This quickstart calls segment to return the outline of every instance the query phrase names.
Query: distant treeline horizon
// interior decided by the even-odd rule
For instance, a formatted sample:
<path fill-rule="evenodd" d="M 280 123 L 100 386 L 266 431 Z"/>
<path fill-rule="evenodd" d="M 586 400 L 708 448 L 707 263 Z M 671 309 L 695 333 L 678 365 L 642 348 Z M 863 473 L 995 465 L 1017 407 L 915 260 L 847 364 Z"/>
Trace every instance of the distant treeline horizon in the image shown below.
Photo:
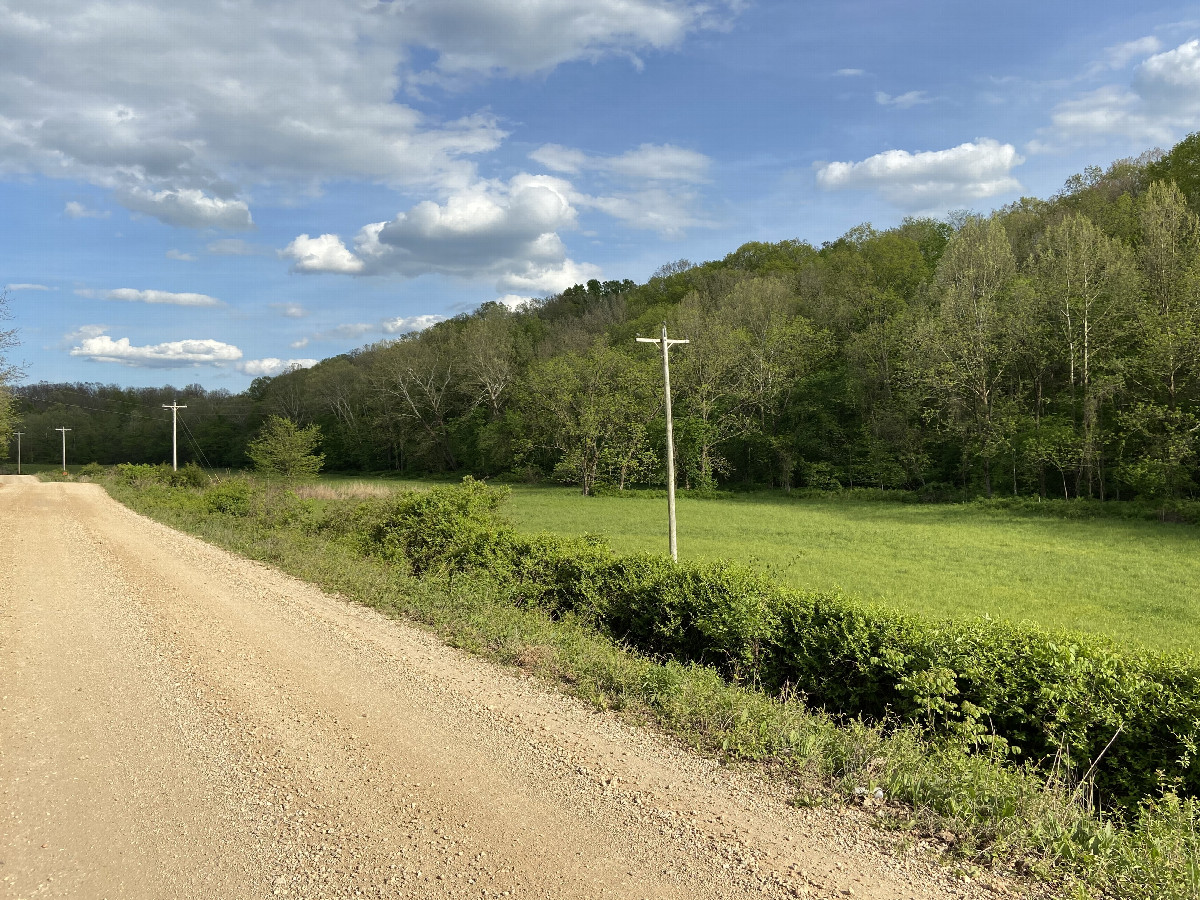
<path fill-rule="evenodd" d="M 666 264 L 645 283 L 594 280 L 514 310 L 496 302 L 414 333 L 324 360 L 314 367 L 256 379 L 245 392 L 41 383 L 13 388 L 28 461 L 56 462 L 62 449 L 56 428 L 69 426 L 68 457 L 78 463 L 156 462 L 171 459 L 170 413 L 160 405 L 181 402 L 180 458 L 211 467 L 245 466 L 245 447 L 270 414 L 321 427 L 327 470 L 518 477 L 575 484 L 588 494 L 600 486 L 658 485 L 665 481 L 661 358 L 636 336 L 655 336 L 665 321 L 672 336 L 691 340 L 670 353 L 680 483 L 686 487 L 876 487 L 942 492 L 1163 500 L 1200 494 L 1200 132 L 1166 153 L 1155 151 L 1074 176 L 1049 200 L 1025 198 L 985 216 L 913 217 L 886 231 L 862 225 L 818 247 L 797 240 L 746 243 L 719 261 Z"/>

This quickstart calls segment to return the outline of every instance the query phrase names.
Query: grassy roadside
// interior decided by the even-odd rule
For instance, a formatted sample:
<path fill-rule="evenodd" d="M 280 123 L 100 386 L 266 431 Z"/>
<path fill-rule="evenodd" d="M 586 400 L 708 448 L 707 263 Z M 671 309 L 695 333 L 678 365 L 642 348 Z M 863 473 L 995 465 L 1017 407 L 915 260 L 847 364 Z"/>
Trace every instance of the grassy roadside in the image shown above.
<path fill-rule="evenodd" d="M 989 869 L 1013 866 L 1051 880 L 1065 896 L 1195 897 L 1200 889 L 1196 804 L 1171 796 L 1144 805 L 1135 819 L 1122 825 L 1087 812 L 1075 800 L 1069 787 L 949 741 L 932 742 L 913 728 L 839 721 L 808 709 L 795 698 L 775 697 L 724 682 L 712 669 L 639 657 L 570 618 L 553 620 L 544 611 L 518 607 L 503 585 L 481 574 L 413 579 L 404 567 L 363 556 L 307 527 L 314 518 L 331 513 L 319 504 L 298 502 L 277 490 L 269 500 L 260 490 L 247 493 L 244 514 L 215 514 L 198 499 L 202 489 L 138 487 L 105 478 L 106 487 L 117 499 L 148 515 L 392 615 L 419 623 L 452 644 L 487 657 L 533 671 L 592 703 L 657 726 L 700 749 L 769 768 L 771 776 L 789 780 L 799 802 L 852 802 L 858 788 L 879 789 L 894 801 L 874 805 L 880 823 L 953 840 L 953 864 L 965 874 L 984 875 Z"/>
<path fill-rule="evenodd" d="M 680 555 L 683 561 L 737 560 L 789 587 L 810 591 L 838 590 L 932 619 L 982 616 L 1092 633 L 1161 650 L 1192 649 L 1200 637 L 1200 557 L 1194 552 L 1199 534 L 1195 525 L 1142 518 L 1147 510 L 1136 505 L 1077 501 L 990 501 L 933 504 L 867 499 L 868 491 L 844 495 L 758 492 L 711 499 L 683 495 L 678 504 Z M 665 545 L 665 499 L 647 491 L 583 498 L 571 487 L 513 485 L 505 513 L 520 531 L 602 535 L 617 552 L 662 552 Z M 326 487 L 363 492 L 401 487 L 429 488 L 438 482 L 326 476 L 301 492 L 317 495 Z"/>

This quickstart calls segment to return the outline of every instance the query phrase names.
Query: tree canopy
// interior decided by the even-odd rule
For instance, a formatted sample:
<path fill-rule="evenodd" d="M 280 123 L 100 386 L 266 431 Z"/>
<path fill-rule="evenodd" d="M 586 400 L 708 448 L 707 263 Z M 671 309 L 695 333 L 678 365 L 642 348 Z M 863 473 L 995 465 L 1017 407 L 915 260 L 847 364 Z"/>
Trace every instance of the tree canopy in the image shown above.
<path fill-rule="evenodd" d="M 886 231 L 863 224 L 818 247 L 799 240 L 748 243 L 716 261 L 667 263 L 644 283 L 594 280 L 514 310 L 494 302 L 426 329 L 256 382 L 240 396 L 185 388 L 187 436 L 181 454 L 214 465 L 242 465 L 260 451 L 252 436 L 273 417 L 289 421 L 297 434 L 318 426 L 329 468 L 551 479 L 575 484 L 583 491 L 663 483 L 663 425 L 659 362 L 633 339 L 668 325 L 672 334 L 692 341 L 671 352 L 679 471 L 683 486 L 868 486 L 917 490 L 936 496 L 977 492 L 1108 498 L 1200 495 L 1200 226 L 1195 189 L 1200 137 L 1194 134 L 1167 153 L 1153 152 L 1074 175 L 1051 199 L 1025 198 L 985 216 L 909 218 Z M 167 423 L 154 406 L 173 392 L 96 385 L 31 385 L 16 392 L 36 452 L 48 456 L 50 429 L 71 426 L 74 458 L 157 462 L 170 449 Z"/>
<path fill-rule="evenodd" d="M 258 435 L 247 447 L 247 454 L 258 472 L 288 479 L 312 478 L 318 474 L 324 462 L 324 455 L 316 452 L 321 440 L 321 428 L 315 424 L 304 427 L 299 426 L 290 419 L 273 415 L 265 422 Z"/>

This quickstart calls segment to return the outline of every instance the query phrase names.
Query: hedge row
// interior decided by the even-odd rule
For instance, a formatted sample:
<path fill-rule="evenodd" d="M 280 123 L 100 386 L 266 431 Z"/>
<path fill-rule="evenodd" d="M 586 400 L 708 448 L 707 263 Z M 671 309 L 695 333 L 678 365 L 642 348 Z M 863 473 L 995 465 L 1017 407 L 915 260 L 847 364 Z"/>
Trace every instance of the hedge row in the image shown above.
<path fill-rule="evenodd" d="M 364 552 L 406 562 L 416 574 L 487 569 L 518 603 L 540 606 L 555 615 L 579 617 L 645 653 L 713 665 L 729 678 L 774 692 L 788 689 L 805 694 L 809 704 L 851 717 L 914 721 L 937 733 L 968 734 L 982 747 L 1021 756 L 1060 776 L 1073 778 L 1107 804 L 1131 805 L 1169 785 L 1189 796 L 1200 796 L 1200 767 L 1195 760 L 1200 731 L 1200 663 L 1192 656 L 1141 651 L 1094 637 L 984 619 L 934 623 L 837 595 L 789 590 L 741 566 L 729 563 L 679 564 L 655 555 L 618 555 L 600 540 L 519 534 L 499 517 L 505 491 L 467 479 L 462 485 L 400 495 L 366 504 L 336 525 Z"/>

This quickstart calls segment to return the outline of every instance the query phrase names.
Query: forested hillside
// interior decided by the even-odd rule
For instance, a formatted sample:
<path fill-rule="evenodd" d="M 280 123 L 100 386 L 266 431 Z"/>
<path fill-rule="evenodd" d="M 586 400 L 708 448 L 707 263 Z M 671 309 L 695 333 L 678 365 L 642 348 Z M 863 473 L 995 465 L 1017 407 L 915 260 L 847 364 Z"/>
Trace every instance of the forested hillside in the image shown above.
<path fill-rule="evenodd" d="M 254 384 L 239 396 L 200 389 L 126 390 L 95 385 L 34 385 L 18 389 L 18 406 L 33 452 L 49 463 L 58 457 L 56 426 L 72 427 L 70 455 L 77 462 L 157 461 L 170 457 L 169 415 L 161 403 L 186 402 L 180 457 L 215 466 L 241 465 L 246 443 L 269 413 L 322 426 L 327 468 L 519 476 L 573 482 L 585 490 L 662 482 L 663 423 L 660 357 L 635 336 L 656 334 L 661 323 L 692 343 L 671 350 L 680 482 L 691 488 L 747 485 L 908 488 L 936 494 L 971 492 L 1158 499 L 1194 495 L 1200 487 L 1200 133 L 1165 154 L 1157 152 L 1077 175 L 1051 200 L 1025 199 L 984 217 L 912 218 L 885 232 L 863 225 L 817 248 L 799 241 L 745 244 L 719 261 L 666 264 L 647 283 L 592 281 L 515 311 L 493 303 L 415 334 L 377 344 Z"/>

